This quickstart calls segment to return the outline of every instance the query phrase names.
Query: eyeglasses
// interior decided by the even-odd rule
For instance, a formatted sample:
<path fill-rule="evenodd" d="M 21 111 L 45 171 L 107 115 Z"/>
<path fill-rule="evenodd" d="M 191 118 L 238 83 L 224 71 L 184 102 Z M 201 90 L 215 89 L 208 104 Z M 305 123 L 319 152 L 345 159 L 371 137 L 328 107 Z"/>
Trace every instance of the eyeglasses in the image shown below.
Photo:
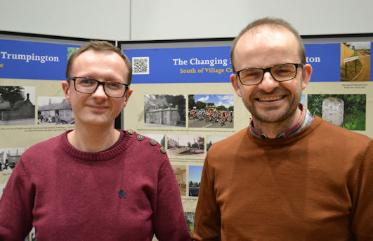
<path fill-rule="evenodd" d="M 275 65 L 271 67 L 265 68 L 247 68 L 237 71 L 236 74 L 242 85 L 255 85 L 260 84 L 263 79 L 264 75 L 266 72 L 270 72 L 270 73 L 274 80 L 278 81 L 279 82 L 287 81 L 293 79 L 297 76 L 297 71 L 298 67 L 303 67 L 303 64 L 291 63 L 284 63 L 286 64 L 281 64 Z"/>
<path fill-rule="evenodd" d="M 117 82 L 106 81 L 102 82 L 92 78 L 86 77 L 73 77 L 68 79 L 74 82 L 74 87 L 77 92 L 88 94 L 92 94 L 93 93 L 97 90 L 98 86 L 102 85 L 105 93 L 108 97 L 119 98 L 123 97 L 128 89 L 130 84 L 126 84 Z"/>

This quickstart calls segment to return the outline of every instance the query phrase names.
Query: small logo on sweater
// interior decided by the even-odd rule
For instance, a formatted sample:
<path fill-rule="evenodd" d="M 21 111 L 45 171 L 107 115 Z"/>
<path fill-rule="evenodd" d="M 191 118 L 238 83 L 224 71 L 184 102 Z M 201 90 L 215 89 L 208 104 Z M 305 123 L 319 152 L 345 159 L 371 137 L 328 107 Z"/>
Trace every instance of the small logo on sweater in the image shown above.
<path fill-rule="evenodd" d="M 127 195 L 127 193 L 122 189 L 120 189 L 118 193 L 119 198 L 121 199 L 125 199 Z"/>

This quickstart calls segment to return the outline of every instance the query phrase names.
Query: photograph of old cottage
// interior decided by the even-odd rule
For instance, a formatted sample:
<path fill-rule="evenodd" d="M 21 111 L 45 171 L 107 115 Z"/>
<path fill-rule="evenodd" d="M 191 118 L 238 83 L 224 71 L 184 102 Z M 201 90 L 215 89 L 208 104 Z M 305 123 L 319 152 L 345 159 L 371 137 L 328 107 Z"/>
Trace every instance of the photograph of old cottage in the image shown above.
<path fill-rule="evenodd" d="M 186 115 L 185 111 L 186 101 L 185 97 L 182 95 L 152 95 L 148 94 L 144 96 L 144 124 L 149 127 L 174 127 L 185 127 L 186 123 Z"/>
<path fill-rule="evenodd" d="M 71 106 L 64 97 L 54 97 L 42 96 L 38 98 L 38 124 L 74 124 L 74 118 Z"/>
<path fill-rule="evenodd" d="M 35 125 L 35 88 L 27 86 L 0 86 L 0 125 Z"/>

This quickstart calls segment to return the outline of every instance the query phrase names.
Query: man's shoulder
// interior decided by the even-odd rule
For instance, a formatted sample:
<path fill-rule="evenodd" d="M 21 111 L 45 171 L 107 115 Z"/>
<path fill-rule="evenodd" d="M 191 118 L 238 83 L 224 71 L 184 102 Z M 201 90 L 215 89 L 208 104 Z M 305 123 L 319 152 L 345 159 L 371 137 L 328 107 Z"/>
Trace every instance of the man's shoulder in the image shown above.
<path fill-rule="evenodd" d="M 213 144 L 210 149 L 209 152 L 213 153 L 214 152 L 220 152 L 218 151 L 226 152 L 235 148 L 236 146 L 237 148 L 237 144 L 242 142 L 243 140 L 247 138 L 248 134 L 248 129 L 246 128 L 243 129 L 238 131 L 229 136 L 218 141 L 214 143 Z"/>
<path fill-rule="evenodd" d="M 32 145 L 26 150 L 24 154 L 34 153 L 35 152 L 39 153 L 41 152 L 45 153 L 46 152 L 51 151 L 57 146 L 61 143 L 61 138 L 66 134 L 64 133 L 50 138 L 48 139 L 43 140 Z"/>
<path fill-rule="evenodd" d="M 132 140 L 131 142 L 132 144 L 130 148 L 134 148 L 137 150 L 134 150 L 140 153 L 138 154 L 143 154 L 155 156 L 159 156 L 161 157 L 166 155 L 166 150 L 158 141 L 153 138 L 143 134 L 137 132 L 133 130 L 126 130 L 127 134 L 129 135 Z"/>
<path fill-rule="evenodd" d="M 324 136 L 328 136 L 328 139 L 336 139 L 340 141 L 357 142 L 366 142 L 368 143 L 372 139 L 363 134 L 332 124 L 324 120 L 319 117 L 316 118 L 319 119 L 320 123 L 319 127 L 317 131 L 320 135 Z"/>

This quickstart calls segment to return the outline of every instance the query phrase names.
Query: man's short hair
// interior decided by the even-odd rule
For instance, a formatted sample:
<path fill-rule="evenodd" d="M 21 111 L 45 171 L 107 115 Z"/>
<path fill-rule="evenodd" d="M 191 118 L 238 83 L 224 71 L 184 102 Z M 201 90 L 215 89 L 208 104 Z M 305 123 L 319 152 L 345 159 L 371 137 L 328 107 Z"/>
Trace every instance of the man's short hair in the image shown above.
<path fill-rule="evenodd" d="M 121 50 L 109 42 L 105 41 L 91 41 L 81 46 L 80 48 L 73 52 L 69 58 L 66 69 L 66 78 L 71 78 L 70 74 L 72 65 L 75 59 L 80 55 L 85 52 L 89 50 L 100 51 L 111 51 L 118 54 L 123 60 L 129 71 L 128 70 L 128 75 L 123 77 L 127 77 L 128 84 L 130 84 L 132 79 L 132 66 L 128 58 L 125 54 L 123 54 Z"/>
<path fill-rule="evenodd" d="M 239 34 L 234 40 L 232 45 L 230 54 L 232 65 L 233 71 L 235 71 L 234 62 L 233 63 L 234 57 L 234 52 L 238 41 L 244 34 L 253 29 L 256 28 L 263 26 L 268 26 L 274 28 L 284 28 L 292 33 L 295 37 L 299 45 L 299 54 L 301 61 L 302 65 L 306 63 L 305 51 L 303 42 L 297 30 L 290 24 L 286 21 L 282 19 L 278 18 L 274 18 L 266 17 L 265 18 L 261 18 L 254 21 L 248 24 Z"/>

